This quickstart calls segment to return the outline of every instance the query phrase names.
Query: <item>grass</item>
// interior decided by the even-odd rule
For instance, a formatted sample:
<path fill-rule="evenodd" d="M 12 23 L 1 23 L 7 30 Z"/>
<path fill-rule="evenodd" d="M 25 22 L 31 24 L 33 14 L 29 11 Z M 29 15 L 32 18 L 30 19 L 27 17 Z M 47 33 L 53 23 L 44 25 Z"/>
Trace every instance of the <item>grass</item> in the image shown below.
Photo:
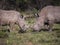
<path fill-rule="evenodd" d="M 47 31 L 35 32 L 33 32 L 29 31 L 31 32 L 27 31 L 26 33 L 20 33 L 12 32 L 10 33 L 8 38 L 7 39 L 7 45 L 60 45 L 60 25 L 59 24 L 55 24 L 53 28 L 54 28 L 54 31 L 51 32 Z M 29 22 L 32 23 L 34 22 Z"/>
<path fill-rule="evenodd" d="M 33 33 L 33 32 L 22 33 L 20 34 L 16 33 L 12 33 L 10 34 L 8 39 L 7 40 L 7 44 L 9 45 L 13 45 L 11 44 L 16 45 L 59 45 L 60 43 L 60 38 L 57 34 L 56 31 L 52 32 L 46 32 L 40 31 L 42 32 L 37 32 Z"/>
<path fill-rule="evenodd" d="M 2 32 L 0 31 L 0 36 L 1 38 L 0 38 L 0 41 L 1 39 L 4 39 L 5 41 L 4 43 L 7 43 L 7 45 L 60 45 L 60 25 L 59 24 L 55 24 L 53 28 L 54 28 L 54 31 L 50 32 L 49 31 L 41 31 L 41 32 L 32 32 L 28 30 L 26 33 L 17 33 L 17 32 L 10 32 L 10 33 Z M 27 20 L 28 23 L 31 24 L 35 22 L 33 20 L 35 19 L 33 18 L 33 20 L 32 19 L 29 19 L 29 21 Z M 14 27 L 18 31 L 19 27 L 15 25 L 15 27 Z M 5 38 L 6 34 L 8 34 L 8 36 Z M 2 28 L 4 30 L 5 28 Z M 1 30 L 1 29 L 0 29 Z M 3 37 L 4 37 L 4 38 Z M 5 39 L 6 39 L 6 40 Z"/>

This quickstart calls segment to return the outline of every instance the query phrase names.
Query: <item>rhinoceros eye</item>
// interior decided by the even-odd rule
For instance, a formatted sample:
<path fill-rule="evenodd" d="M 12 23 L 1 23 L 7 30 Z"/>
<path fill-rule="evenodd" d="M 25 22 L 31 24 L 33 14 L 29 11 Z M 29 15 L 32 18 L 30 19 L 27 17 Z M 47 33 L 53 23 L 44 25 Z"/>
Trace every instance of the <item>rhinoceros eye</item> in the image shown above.
<path fill-rule="evenodd" d="M 23 15 L 19 16 L 22 18 L 23 18 Z"/>

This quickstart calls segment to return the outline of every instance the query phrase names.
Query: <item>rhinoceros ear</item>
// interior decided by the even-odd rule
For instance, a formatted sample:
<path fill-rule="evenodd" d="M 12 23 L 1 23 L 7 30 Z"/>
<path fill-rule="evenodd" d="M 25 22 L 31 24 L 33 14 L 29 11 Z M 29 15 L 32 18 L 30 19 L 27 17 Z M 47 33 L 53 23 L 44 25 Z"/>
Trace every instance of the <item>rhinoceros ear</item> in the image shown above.
<path fill-rule="evenodd" d="M 33 15 L 36 17 L 39 17 L 39 14 L 37 13 Z"/>

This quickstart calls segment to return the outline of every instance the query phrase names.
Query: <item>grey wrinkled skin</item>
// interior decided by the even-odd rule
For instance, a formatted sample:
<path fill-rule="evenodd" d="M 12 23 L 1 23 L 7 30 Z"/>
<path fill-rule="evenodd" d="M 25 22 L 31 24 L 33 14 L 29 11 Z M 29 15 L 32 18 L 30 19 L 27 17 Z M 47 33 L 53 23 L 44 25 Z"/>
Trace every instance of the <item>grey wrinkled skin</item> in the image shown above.
<path fill-rule="evenodd" d="M 9 29 L 11 32 L 13 29 L 13 25 L 16 24 L 21 28 L 21 31 L 24 31 L 28 29 L 28 26 L 25 21 L 24 18 L 22 18 L 20 13 L 17 11 L 11 10 L 7 11 L 9 10 L 0 10 L 0 26 L 5 25 L 9 25 L 10 28 Z"/>
<path fill-rule="evenodd" d="M 39 16 L 33 25 L 32 28 L 34 31 L 38 31 L 42 29 L 42 27 L 45 27 L 46 26 L 49 31 L 52 31 L 53 25 L 56 23 L 60 23 L 60 6 L 47 6 L 43 8 L 38 14 Z"/>

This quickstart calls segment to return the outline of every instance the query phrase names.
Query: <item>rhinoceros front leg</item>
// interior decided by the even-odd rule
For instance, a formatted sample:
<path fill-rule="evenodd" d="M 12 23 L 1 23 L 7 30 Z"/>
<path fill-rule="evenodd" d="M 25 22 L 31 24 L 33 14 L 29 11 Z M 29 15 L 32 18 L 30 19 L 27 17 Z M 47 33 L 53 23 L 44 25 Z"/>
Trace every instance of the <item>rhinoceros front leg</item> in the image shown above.
<path fill-rule="evenodd" d="M 54 23 L 53 21 L 49 21 L 48 30 L 51 31 L 52 31 Z"/>
<path fill-rule="evenodd" d="M 25 30 L 23 30 L 19 22 L 18 25 L 20 29 L 18 32 L 19 33 L 23 33 L 27 31 Z"/>
<path fill-rule="evenodd" d="M 14 27 L 14 23 L 11 23 L 9 26 L 10 33 L 11 32 L 15 31 L 14 30 L 13 25 Z"/>

